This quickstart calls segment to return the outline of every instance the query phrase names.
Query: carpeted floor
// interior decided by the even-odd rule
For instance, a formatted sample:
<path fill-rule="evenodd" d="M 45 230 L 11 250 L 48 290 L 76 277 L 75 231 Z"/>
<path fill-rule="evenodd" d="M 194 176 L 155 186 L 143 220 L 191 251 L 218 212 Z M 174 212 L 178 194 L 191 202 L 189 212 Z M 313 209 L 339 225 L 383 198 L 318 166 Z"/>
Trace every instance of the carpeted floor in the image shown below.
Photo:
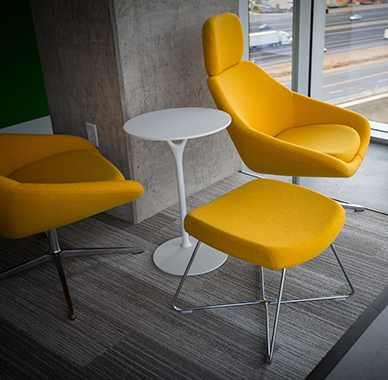
<path fill-rule="evenodd" d="M 47 263 L 0 281 L 0 379 L 295 379 L 304 379 L 361 314 L 388 284 L 388 243 L 387 239 L 388 217 L 371 211 L 359 213 L 347 211 L 347 222 L 335 243 L 339 254 L 357 292 L 351 299 L 282 306 L 274 359 L 271 365 L 265 364 L 265 336 L 264 311 L 261 305 L 202 311 L 186 314 L 175 312 L 170 304 L 181 278 L 163 273 L 153 265 L 152 254 L 158 245 L 180 235 L 178 204 L 136 225 L 130 225 L 108 214 L 101 214 L 57 230 L 62 248 L 112 246 L 142 246 L 147 251 L 141 255 L 114 255 L 64 259 L 64 265 L 77 316 L 76 321 L 70 321 L 54 263 Z M 181 297 L 181 305 L 236 301 L 250 301 L 260 297 L 260 281 L 259 268 L 230 257 L 220 269 L 205 275 L 188 278 Z M 310 262 L 289 270 L 285 285 L 285 297 L 308 297 L 348 292 L 346 285 L 332 252 L 328 250 Z M 42 234 L 19 240 L 0 239 L 0 271 L 46 251 L 46 237 Z M 246 174 L 236 174 L 188 198 L 189 210 L 209 201 L 253 179 Z M 279 284 L 280 273 L 266 271 L 267 293 L 275 295 Z"/>

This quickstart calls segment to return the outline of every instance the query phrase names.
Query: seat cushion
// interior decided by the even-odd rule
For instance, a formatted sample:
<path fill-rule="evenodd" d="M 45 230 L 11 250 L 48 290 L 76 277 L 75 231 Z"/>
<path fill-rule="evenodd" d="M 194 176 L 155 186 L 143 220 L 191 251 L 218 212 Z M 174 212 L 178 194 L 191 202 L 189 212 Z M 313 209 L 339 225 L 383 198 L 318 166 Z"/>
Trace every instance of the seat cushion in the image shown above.
<path fill-rule="evenodd" d="M 294 266 L 310 260 L 326 249 L 334 240 L 345 223 L 345 213 L 341 206 L 329 198 L 318 193 L 302 187 L 288 183 L 274 180 L 257 179 L 211 202 L 188 213 L 185 219 L 184 225 L 187 232 L 200 241 L 214 248 L 245 261 L 267 268 L 275 270 Z"/>
<path fill-rule="evenodd" d="M 22 183 L 65 183 L 88 182 L 116 180 L 124 180 L 123 176 L 118 169 L 103 157 L 100 153 L 88 150 L 76 150 L 55 155 L 26 166 L 9 176 L 9 178 Z"/>
<path fill-rule="evenodd" d="M 352 128 L 344 125 L 328 124 L 320 124 L 318 125 L 314 125 L 291 128 L 277 135 L 276 138 L 297 145 L 330 155 L 348 163 L 352 161 L 359 149 L 361 141 L 358 133 Z"/>

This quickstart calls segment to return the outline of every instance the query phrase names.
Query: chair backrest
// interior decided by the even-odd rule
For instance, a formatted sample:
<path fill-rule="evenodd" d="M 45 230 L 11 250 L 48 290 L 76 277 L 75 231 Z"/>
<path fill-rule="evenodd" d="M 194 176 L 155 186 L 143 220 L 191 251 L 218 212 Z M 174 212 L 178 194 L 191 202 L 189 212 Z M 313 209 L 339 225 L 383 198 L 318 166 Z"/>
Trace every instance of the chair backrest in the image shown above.
<path fill-rule="evenodd" d="M 233 130 L 240 127 L 241 123 L 262 133 L 273 137 L 284 130 L 293 126 L 293 96 L 291 91 L 279 83 L 266 73 L 254 63 L 249 61 L 242 61 L 244 46 L 243 32 L 239 18 L 230 12 L 210 17 L 203 26 L 202 34 L 205 65 L 208 76 L 208 86 L 212 96 L 218 108 L 230 114 L 232 118 L 232 124 L 227 128 L 233 140 L 235 135 Z"/>
<path fill-rule="evenodd" d="M 30 183 L 30 181 L 21 181 L 12 179 L 16 173 L 32 164 L 40 162 L 49 157 L 60 157 L 59 153 L 74 151 L 84 152 L 89 151 L 93 154 L 98 151 L 91 143 L 84 139 L 74 136 L 54 135 L 0 134 L 0 235 L 9 238 L 19 238 L 58 227 L 92 215 L 91 208 L 95 207 L 102 208 L 93 213 L 101 212 L 126 202 L 118 203 L 108 207 L 103 206 L 104 202 L 115 198 L 110 196 L 105 196 L 115 184 L 125 183 L 125 181 L 113 181 L 105 185 L 107 189 L 102 191 L 103 195 L 97 202 L 90 199 L 98 196 L 100 183 L 104 186 L 104 181 L 95 182 L 96 187 L 90 186 L 89 190 L 85 189 L 86 185 L 82 183 Z M 82 196 L 83 188 L 86 196 Z M 100 167 L 96 171 L 100 173 Z"/>
<path fill-rule="evenodd" d="M 31 134 L 0 134 L 0 175 L 7 177 L 26 166 L 57 154 L 75 150 L 86 150 L 99 151 L 90 142 L 80 137 L 68 135 L 53 135 Z"/>
<path fill-rule="evenodd" d="M 0 138 L 0 176 L 8 177 L 10 175 L 14 172 L 14 168 L 12 164 L 9 159 L 8 155 L 3 147 L 2 141 Z"/>

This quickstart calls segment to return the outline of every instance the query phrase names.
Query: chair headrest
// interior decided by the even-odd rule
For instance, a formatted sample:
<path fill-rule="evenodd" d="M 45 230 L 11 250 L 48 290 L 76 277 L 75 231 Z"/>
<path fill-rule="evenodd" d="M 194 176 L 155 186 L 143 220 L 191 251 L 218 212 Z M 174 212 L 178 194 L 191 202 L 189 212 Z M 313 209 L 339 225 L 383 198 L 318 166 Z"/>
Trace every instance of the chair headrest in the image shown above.
<path fill-rule="evenodd" d="M 229 13 L 224 13 L 210 18 L 204 23 L 202 30 L 202 36 L 203 48 L 206 71 L 209 76 L 214 76 L 219 74 L 223 71 L 241 61 L 244 51 L 244 41 L 243 32 L 240 20 L 235 14 Z"/>

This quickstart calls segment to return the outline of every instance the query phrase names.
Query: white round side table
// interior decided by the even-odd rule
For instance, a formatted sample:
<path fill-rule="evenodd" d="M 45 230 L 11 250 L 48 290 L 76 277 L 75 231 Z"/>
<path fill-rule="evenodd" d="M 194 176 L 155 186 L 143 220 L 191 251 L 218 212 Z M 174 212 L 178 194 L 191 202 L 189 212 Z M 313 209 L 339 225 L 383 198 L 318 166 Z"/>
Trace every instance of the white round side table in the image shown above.
<path fill-rule="evenodd" d="M 178 187 L 182 237 L 170 240 L 158 247 L 153 256 L 154 264 L 164 272 L 175 275 L 183 275 L 185 269 L 192 254 L 192 248 L 196 243 L 196 239 L 190 237 L 184 229 L 183 223 L 187 212 L 183 169 L 183 153 L 187 140 L 214 134 L 228 127 L 231 122 L 231 118 L 227 113 L 215 109 L 199 108 L 173 108 L 152 112 L 140 115 L 129 120 L 124 125 L 124 131 L 129 135 L 137 138 L 156 141 L 166 141 L 172 150 L 175 159 Z M 221 266 L 227 260 L 227 255 L 201 243 L 201 248 L 188 275 L 197 275 L 207 273 Z"/>

